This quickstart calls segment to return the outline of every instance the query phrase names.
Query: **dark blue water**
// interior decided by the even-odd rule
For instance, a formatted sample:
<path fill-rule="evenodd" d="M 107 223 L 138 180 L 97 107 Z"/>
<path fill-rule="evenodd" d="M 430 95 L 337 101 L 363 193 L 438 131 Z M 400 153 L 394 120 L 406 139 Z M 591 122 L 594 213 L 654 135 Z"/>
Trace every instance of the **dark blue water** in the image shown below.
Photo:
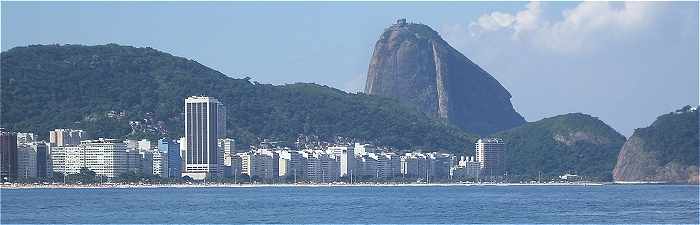
<path fill-rule="evenodd" d="M 154 188 L 124 189 L 43 189 L 1 190 L 1 223 L 8 223 L 682 223 L 699 224 L 698 186 L 628 185 L 607 185 L 601 186 L 511 186 L 504 187 L 486 186 L 442 187 L 269 187 L 247 188 Z"/>

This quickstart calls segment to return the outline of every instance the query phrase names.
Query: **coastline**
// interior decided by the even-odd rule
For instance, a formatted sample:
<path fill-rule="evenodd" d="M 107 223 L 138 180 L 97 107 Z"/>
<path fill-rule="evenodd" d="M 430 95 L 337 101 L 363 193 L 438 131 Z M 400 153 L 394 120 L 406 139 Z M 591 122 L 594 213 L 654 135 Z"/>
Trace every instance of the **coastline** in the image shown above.
<path fill-rule="evenodd" d="M 74 184 L 24 184 L 0 185 L 0 189 L 98 189 L 121 188 L 212 188 L 266 188 L 283 187 L 287 188 L 292 187 L 302 187 L 307 188 L 312 187 L 316 188 L 329 187 L 473 187 L 478 187 L 529 186 L 600 186 L 612 184 L 613 183 L 432 183 L 428 184 L 422 183 L 392 184 L 382 184 L 362 183 L 358 184 L 336 183 L 330 183 L 328 184 L 94 184 L 90 185 Z"/>

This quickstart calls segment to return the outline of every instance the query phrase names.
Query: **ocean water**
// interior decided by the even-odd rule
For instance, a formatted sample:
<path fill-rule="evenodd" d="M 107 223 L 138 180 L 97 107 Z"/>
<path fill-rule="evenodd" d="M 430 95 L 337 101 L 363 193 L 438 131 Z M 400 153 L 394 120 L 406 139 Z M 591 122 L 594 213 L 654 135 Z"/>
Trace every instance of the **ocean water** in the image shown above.
<path fill-rule="evenodd" d="M 227 223 L 436 223 L 670 223 L 699 224 L 698 186 L 662 185 L 606 185 L 602 186 L 461 186 L 439 187 L 260 187 L 238 188 L 171 188 L 47 189 L 1 189 L 1 200 L 0 222 L 4 224 L 13 223 Z"/>

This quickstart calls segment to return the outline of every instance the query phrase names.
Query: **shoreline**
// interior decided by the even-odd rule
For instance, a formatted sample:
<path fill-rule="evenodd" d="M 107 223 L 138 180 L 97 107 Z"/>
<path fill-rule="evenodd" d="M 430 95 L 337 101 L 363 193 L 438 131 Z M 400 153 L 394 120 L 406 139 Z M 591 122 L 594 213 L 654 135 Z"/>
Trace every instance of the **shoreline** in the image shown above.
<path fill-rule="evenodd" d="M 293 187 L 317 188 L 328 187 L 489 187 L 498 186 L 502 187 L 509 186 L 600 186 L 614 184 L 612 183 L 594 183 L 589 183 L 432 183 L 428 184 L 422 183 L 392 184 L 373 184 L 369 183 L 353 184 L 336 183 L 324 184 L 96 184 L 92 185 L 70 184 L 26 184 L 0 185 L 0 189 L 98 189 L 121 188 L 211 188 L 269 188 L 282 187 L 286 188 Z"/>

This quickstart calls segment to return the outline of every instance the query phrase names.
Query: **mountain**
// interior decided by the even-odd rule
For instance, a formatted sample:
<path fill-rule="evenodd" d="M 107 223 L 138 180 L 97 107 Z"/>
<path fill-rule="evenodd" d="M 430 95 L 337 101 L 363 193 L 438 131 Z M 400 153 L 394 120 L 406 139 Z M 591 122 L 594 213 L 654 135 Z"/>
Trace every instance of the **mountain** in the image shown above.
<path fill-rule="evenodd" d="M 539 175 L 546 176 L 558 176 L 567 173 L 571 173 L 592 178 L 596 180 L 605 181 L 611 180 L 611 172 L 615 164 L 618 152 L 625 141 L 625 137 L 595 117 L 579 113 L 570 113 L 540 120 L 535 122 L 530 122 L 522 126 L 492 135 L 501 138 L 506 142 L 507 169 L 511 175 L 521 178 L 536 179 Z"/>
<path fill-rule="evenodd" d="M 2 91 L 2 101 L 0 110 L 2 126 L 17 131 L 34 132 L 45 137 L 52 128 L 86 128 L 92 137 L 144 137 L 155 138 L 166 136 L 174 138 L 183 136 L 183 107 L 185 97 L 193 95 L 207 95 L 217 98 L 225 104 L 227 111 L 228 136 L 237 138 L 241 143 L 256 143 L 257 138 L 273 138 L 293 143 L 300 134 L 330 139 L 338 136 L 376 142 L 376 144 L 401 148 L 422 148 L 460 152 L 473 145 L 474 137 L 456 128 L 430 118 L 413 109 L 403 106 L 395 100 L 362 94 L 351 94 L 321 85 L 302 83 L 278 86 L 251 82 L 250 78 L 235 79 L 202 65 L 195 61 L 175 56 L 150 48 L 139 48 L 111 44 L 95 46 L 65 45 L 40 45 L 13 48 L 1 54 Z"/>
<path fill-rule="evenodd" d="M 674 112 L 660 116 L 648 127 L 636 129 L 621 149 L 613 174 L 615 181 L 657 181 L 677 183 L 698 183 L 699 177 L 698 169 L 699 165 L 699 138 L 698 134 L 699 124 L 697 107 L 687 106 Z"/>
<path fill-rule="evenodd" d="M 397 23 L 387 28 L 376 43 L 369 66 L 365 91 L 369 94 L 394 98 L 405 104 L 414 106 L 428 115 L 445 120 L 469 132 L 485 135 L 515 127 L 526 122 L 514 109 L 510 101 L 511 95 L 500 83 L 487 72 L 452 47 L 440 37 L 438 33 L 427 26 L 422 24 L 407 23 L 400 19 Z"/>

